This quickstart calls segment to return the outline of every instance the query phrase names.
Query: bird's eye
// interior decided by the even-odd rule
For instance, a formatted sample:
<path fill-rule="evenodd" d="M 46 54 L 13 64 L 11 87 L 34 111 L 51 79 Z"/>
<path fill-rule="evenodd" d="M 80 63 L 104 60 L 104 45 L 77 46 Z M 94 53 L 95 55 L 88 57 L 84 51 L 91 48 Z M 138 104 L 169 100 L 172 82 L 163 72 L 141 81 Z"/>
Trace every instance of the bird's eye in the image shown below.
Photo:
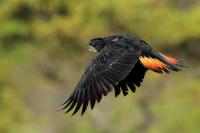
<path fill-rule="evenodd" d="M 92 46 L 95 46 L 95 44 L 96 43 L 92 42 Z"/>

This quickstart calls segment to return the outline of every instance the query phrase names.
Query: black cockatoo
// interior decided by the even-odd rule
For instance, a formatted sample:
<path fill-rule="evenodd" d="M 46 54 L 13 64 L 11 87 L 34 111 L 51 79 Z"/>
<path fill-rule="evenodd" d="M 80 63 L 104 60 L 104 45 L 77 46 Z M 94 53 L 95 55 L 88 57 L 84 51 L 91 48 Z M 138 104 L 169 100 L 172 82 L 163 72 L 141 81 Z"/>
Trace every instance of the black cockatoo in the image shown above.
<path fill-rule="evenodd" d="M 77 113 L 82 105 L 82 109 L 81 116 L 85 112 L 90 102 L 91 109 L 93 109 L 96 102 L 100 102 L 103 96 L 106 96 L 114 88 L 116 98 L 121 92 L 122 92 L 125 97 L 128 93 L 129 88 L 132 92 L 136 92 L 136 86 L 140 88 L 141 81 L 142 83 L 146 71 L 151 70 L 158 73 L 162 73 L 164 72 L 169 73 L 169 70 L 180 71 L 183 65 L 182 61 L 172 57 L 161 54 L 157 52 L 148 44 L 144 41 L 138 38 L 125 35 L 113 35 L 108 37 L 92 39 L 89 44 L 89 50 L 98 53 L 98 54 L 89 64 L 81 78 L 76 87 L 69 98 L 64 102 L 62 109 L 67 109 L 66 113 L 74 109 L 73 114 Z"/>

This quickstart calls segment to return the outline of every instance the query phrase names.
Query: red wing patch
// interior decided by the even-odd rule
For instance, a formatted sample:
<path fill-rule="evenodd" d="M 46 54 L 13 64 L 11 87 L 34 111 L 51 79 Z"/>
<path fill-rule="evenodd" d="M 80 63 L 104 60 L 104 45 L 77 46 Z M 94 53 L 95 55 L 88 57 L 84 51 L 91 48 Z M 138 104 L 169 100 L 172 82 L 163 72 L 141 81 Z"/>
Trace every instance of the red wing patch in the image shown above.
<path fill-rule="evenodd" d="M 144 56 L 141 56 L 139 59 L 141 63 L 142 63 L 145 68 L 146 66 L 146 68 L 156 72 L 161 72 L 163 71 L 168 72 L 168 70 L 166 70 L 171 68 L 166 64 L 155 58 L 148 57 Z M 168 56 L 161 54 L 169 63 L 179 66 L 183 65 L 182 64 L 179 60 L 170 56 Z"/>

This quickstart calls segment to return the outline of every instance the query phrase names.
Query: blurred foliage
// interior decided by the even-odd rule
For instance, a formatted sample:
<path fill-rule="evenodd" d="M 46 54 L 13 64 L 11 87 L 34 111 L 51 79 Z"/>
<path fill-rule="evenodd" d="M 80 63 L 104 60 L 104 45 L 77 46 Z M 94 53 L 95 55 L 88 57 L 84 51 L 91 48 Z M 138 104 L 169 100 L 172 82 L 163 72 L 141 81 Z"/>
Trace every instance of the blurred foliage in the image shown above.
<path fill-rule="evenodd" d="M 58 133 L 79 133 L 124 132 L 131 133 L 135 132 L 148 133 L 180 133 L 198 133 L 200 129 L 199 125 L 200 121 L 200 70 L 199 65 L 200 49 L 199 45 L 200 41 L 200 4 L 199 0 L 98 0 L 84 0 L 80 1 L 76 0 L 0 0 L 0 90 L 0 132 L 5 133 Z M 78 115 L 74 117 L 56 111 L 67 96 L 69 96 L 84 70 L 86 64 L 93 55 L 87 51 L 87 44 L 90 39 L 95 37 L 111 35 L 112 34 L 127 34 L 139 37 L 150 43 L 153 47 L 166 53 L 181 57 L 186 60 L 188 67 L 183 72 L 166 75 L 160 75 L 149 72 L 146 76 L 142 87 L 138 89 L 136 94 L 130 94 L 126 97 L 121 96 L 117 98 L 112 94 L 104 98 L 93 111 L 88 111 L 82 118 Z"/>

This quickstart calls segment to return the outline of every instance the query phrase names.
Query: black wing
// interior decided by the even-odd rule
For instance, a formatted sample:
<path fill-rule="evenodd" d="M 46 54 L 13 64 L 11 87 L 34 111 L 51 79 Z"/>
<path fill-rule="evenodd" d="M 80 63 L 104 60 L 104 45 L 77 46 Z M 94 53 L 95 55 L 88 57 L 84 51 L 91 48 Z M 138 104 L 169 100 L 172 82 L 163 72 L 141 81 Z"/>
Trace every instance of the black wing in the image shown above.
<path fill-rule="evenodd" d="M 140 87 L 141 83 L 142 82 L 145 75 L 145 73 L 147 70 L 141 63 L 139 60 L 132 69 L 128 76 L 124 79 L 118 83 L 118 85 L 114 87 L 115 89 L 115 96 L 117 97 L 121 92 L 121 90 L 123 94 L 125 97 L 128 93 L 128 88 L 130 88 L 133 93 L 136 91 L 136 86 L 139 87 Z"/>
<path fill-rule="evenodd" d="M 64 104 L 64 108 L 62 109 L 67 109 L 66 113 L 70 111 L 74 108 L 76 108 L 75 109 L 72 115 L 74 115 L 80 108 L 82 106 L 82 115 L 85 111 L 90 101 L 91 108 L 92 110 L 96 102 L 100 102 L 102 98 L 102 95 L 106 96 L 108 92 L 110 92 L 114 86 L 118 85 L 119 81 L 125 79 L 128 74 L 129 74 L 136 63 L 141 53 L 141 51 L 132 47 L 128 45 L 123 45 L 113 44 L 105 47 L 99 55 L 90 63 L 75 89 L 71 95 L 66 101 Z"/>

